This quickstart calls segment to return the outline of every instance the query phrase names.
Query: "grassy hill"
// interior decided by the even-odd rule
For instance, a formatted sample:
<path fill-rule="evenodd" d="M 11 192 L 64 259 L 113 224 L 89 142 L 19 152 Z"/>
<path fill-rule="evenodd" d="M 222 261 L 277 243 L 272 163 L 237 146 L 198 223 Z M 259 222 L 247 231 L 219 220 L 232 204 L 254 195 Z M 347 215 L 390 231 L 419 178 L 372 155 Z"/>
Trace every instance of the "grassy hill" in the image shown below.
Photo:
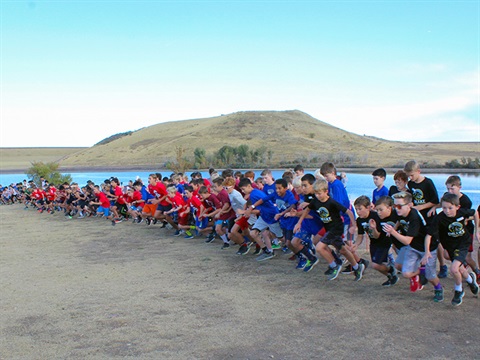
<path fill-rule="evenodd" d="M 0 148 L 0 171 L 23 171 L 29 168 L 32 162 L 60 162 L 64 157 L 86 149 L 83 147 L 80 148 L 76 147 L 61 147 L 49 148 Z"/>
<path fill-rule="evenodd" d="M 217 168 L 219 157 L 218 150 L 225 146 L 238 147 L 246 144 L 250 153 L 260 155 L 245 161 L 246 167 L 284 167 L 298 162 L 314 168 L 325 161 L 332 161 L 342 167 L 400 167 L 408 160 L 415 159 L 432 167 L 442 167 L 447 161 L 469 157 L 476 158 L 480 152 L 480 143 L 419 143 L 388 141 L 378 138 L 353 134 L 318 120 L 300 111 L 293 111 L 258 111 L 240 112 L 211 118 L 166 122 L 141 129 L 136 131 L 113 135 L 90 148 L 70 148 L 58 151 L 54 156 L 31 150 L 25 168 L 29 166 L 31 161 L 59 161 L 62 169 L 138 168 L 153 169 L 164 168 L 167 162 L 176 160 L 175 148 L 182 147 L 185 151 L 185 155 L 193 164 L 195 148 L 203 149 L 206 155 L 203 167 L 216 162 Z M 5 169 L 15 159 L 0 152 L 1 157 L 0 168 Z M 223 162 L 223 166 L 238 166 L 238 158 Z"/>
<path fill-rule="evenodd" d="M 175 148 L 181 145 L 185 150 L 185 155 L 193 160 L 193 153 L 196 148 L 203 148 L 211 161 L 214 153 L 224 146 L 228 145 L 236 147 L 243 144 L 252 149 L 264 147 L 270 150 L 263 166 L 282 165 L 287 163 L 312 161 L 320 163 L 327 160 L 333 161 L 343 166 L 385 167 L 402 165 L 411 158 L 434 165 L 441 165 L 450 160 L 465 157 L 478 157 L 480 143 L 416 143 L 387 141 L 377 138 L 353 134 L 320 121 L 300 111 L 293 111 L 258 111 L 240 112 L 211 118 L 177 121 L 158 124 L 135 131 L 102 145 L 97 145 L 66 157 L 61 162 L 61 167 L 75 167 L 142 166 L 156 168 L 161 167 L 167 162 L 175 159 Z"/>

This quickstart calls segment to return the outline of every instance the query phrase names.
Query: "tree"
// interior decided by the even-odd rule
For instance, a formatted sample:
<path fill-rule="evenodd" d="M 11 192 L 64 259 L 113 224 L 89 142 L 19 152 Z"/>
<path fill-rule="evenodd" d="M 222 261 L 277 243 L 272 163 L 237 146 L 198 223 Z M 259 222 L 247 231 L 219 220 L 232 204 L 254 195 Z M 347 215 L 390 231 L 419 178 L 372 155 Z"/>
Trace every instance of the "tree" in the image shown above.
<path fill-rule="evenodd" d="M 26 172 L 27 176 L 37 184 L 37 186 L 41 186 L 40 178 L 44 178 L 46 180 L 51 184 L 59 185 L 65 182 L 71 183 L 72 179 L 70 174 L 61 174 L 58 170 L 59 164 L 52 162 L 48 163 L 38 162 L 33 162 L 31 167 Z"/>
<path fill-rule="evenodd" d="M 194 151 L 194 155 L 195 159 L 194 162 L 194 166 L 198 168 L 202 168 L 206 167 L 206 162 L 207 164 L 206 157 L 206 153 L 205 149 L 201 148 L 196 148 Z"/>
<path fill-rule="evenodd" d="M 182 172 L 183 173 L 192 167 L 192 163 L 189 161 L 185 155 L 186 150 L 184 147 L 180 146 L 176 146 L 175 149 L 175 161 L 173 162 L 167 162 L 166 167 L 176 173 Z"/>

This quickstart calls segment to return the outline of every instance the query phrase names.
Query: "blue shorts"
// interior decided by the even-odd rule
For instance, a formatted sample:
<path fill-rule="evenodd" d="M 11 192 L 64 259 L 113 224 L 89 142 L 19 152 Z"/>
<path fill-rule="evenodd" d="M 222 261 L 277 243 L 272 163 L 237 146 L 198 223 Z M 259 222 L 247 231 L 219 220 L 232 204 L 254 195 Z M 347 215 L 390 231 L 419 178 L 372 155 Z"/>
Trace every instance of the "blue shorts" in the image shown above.
<path fill-rule="evenodd" d="M 311 237 L 317 235 L 319 231 L 323 228 L 323 226 L 320 222 L 316 221 L 313 221 L 313 219 L 306 219 L 302 222 L 301 226 L 301 230 L 298 232 L 294 234 L 294 237 L 301 239 L 303 241 L 309 242 L 311 241 Z"/>
<path fill-rule="evenodd" d="M 197 228 L 200 229 L 204 229 L 208 227 L 208 218 L 204 218 L 203 220 L 198 220 L 198 218 L 195 218 L 195 223 Z"/>
<path fill-rule="evenodd" d="M 383 247 L 370 243 L 370 250 L 371 258 L 372 262 L 380 265 L 384 263 L 388 262 L 388 255 L 390 247 Z"/>
<path fill-rule="evenodd" d="M 215 226 L 228 227 L 228 221 L 224 220 L 215 220 Z"/>
<path fill-rule="evenodd" d="M 100 206 L 97 209 L 97 213 L 101 213 L 105 215 L 104 216 L 108 217 L 110 214 L 110 208 L 107 208 Z"/>

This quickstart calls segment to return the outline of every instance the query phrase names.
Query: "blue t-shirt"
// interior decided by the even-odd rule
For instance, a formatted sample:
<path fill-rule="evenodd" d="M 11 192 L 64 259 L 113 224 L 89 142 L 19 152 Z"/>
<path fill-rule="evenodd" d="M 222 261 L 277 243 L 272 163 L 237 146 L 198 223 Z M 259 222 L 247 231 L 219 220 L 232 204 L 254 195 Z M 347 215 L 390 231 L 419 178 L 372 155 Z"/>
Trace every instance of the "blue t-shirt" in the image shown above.
<path fill-rule="evenodd" d="M 271 185 L 267 185 L 265 184 L 263 188 L 263 192 L 267 195 L 267 200 L 274 202 L 275 201 L 276 193 L 276 184 L 274 183 Z"/>
<path fill-rule="evenodd" d="M 328 184 L 329 196 L 333 198 L 337 202 L 345 207 L 345 208 L 350 209 L 351 207 L 350 201 L 346 190 L 343 183 L 340 180 L 336 179 L 333 182 Z M 342 212 L 343 221 L 344 225 L 350 225 L 350 218 L 346 214 Z"/>
<path fill-rule="evenodd" d="M 254 188 L 250 194 L 250 199 L 252 204 L 256 203 L 258 200 L 262 199 L 263 202 L 264 203 L 255 208 L 260 211 L 260 215 L 265 222 L 269 224 L 272 224 L 276 222 L 274 218 L 277 213 L 278 215 L 278 210 L 276 206 L 272 202 L 267 199 L 267 195 L 262 191 Z"/>
<path fill-rule="evenodd" d="M 146 201 L 155 197 L 149 193 L 145 185 L 142 185 L 142 187 L 140 191 L 142 195 L 142 199 L 146 202 L 148 202 Z"/>
<path fill-rule="evenodd" d="M 377 189 L 377 188 L 373 190 L 372 203 L 375 204 L 378 199 L 383 196 L 389 196 L 389 190 L 384 186 L 381 187 L 383 188 Z"/>
<path fill-rule="evenodd" d="M 289 208 L 293 205 L 297 204 L 295 197 L 291 191 L 288 189 L 283 197 L 281 197 L 276 193 L 275 200 L 275 204 L 279 212 L 282 212 Z M 279 220 L 282 228 L 286 230 L 293 230 L 298 220 L 298 217 L 284 217 L 282 216 Z"/>

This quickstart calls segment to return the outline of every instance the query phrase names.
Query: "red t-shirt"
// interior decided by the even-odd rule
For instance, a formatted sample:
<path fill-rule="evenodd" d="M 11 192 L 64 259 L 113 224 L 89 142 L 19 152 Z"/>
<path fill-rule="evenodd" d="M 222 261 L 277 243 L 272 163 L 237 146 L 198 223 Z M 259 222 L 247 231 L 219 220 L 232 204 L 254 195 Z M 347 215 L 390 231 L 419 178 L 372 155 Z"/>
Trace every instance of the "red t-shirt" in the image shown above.
<path fill-rule="evenodd" d="M 56 193 L 56 189 L 54 188 L 50 188 L 48 192 L 46 192 L 46 196 L 47 200 L 51 201 L 55 200 Z"/>
<path fill-rule="evenodd" d="M 105 193 L 101 192 L 100 192 L 96 194 L 96 196 L 101 204 L 102 207 L 106 208 L 110 208 L 110 202 Z"/>
<path fill-rule="evenodd" d="M 167 195 L 167 191 L 165 185 L 161 182 L 158 182 L 154 185 L 148 184 L 148 189 L 149 193 L 156 197 L 156 199 L 162 198 L 163 197 Z M 162 201 L 161 200 L 160 205 L 165 206 L 166 206 L 170 205 L 168 201 L 166 199 Z"/>
<path fill-rule="evenodd" d="M 119 204 L 125 204 L 125 201 L 123 191 L 121 186 L 116 186 L 114 190 L 114 195 L 117 197 L 116 202 Z"/>
<path fill-rule="evenodd" d="M 186 206 L 186 204 L 181 194 L 177 192 L 175 196 L 172 198 L 170 198 L 170 202 L 171 201 L 174 208 L 182 207 L 177 211 L 179 215 L 179 216 L 184 217 L 188 216 L 188 214 L 186 214 L 182 216 L 182 214 L 185 210 Z"/>
<path fill-rule="evenodd" d="M 200 216 L 200 211 L 202 204 L 202 202 L 197 197 L 193 196 L 189 199 L 188 199 L 186 204 L 191 208 L 197 218 L 198 217 Z"/>

